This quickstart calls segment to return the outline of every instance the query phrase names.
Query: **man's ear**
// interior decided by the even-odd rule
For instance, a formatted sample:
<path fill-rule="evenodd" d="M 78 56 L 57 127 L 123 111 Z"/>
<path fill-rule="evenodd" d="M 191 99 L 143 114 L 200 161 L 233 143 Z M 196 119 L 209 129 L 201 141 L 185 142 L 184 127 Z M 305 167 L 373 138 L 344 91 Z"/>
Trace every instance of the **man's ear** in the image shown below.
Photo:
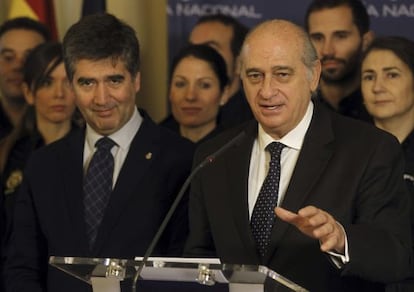
<path fill-rule="evenodd" d="M 140 72 L 138 72 L 135 77 L 134 82 L 135 92 L 138 93 L 140 89 L 141 85 L 141 77 Z"/>
<path fill-rule="evenodd" d="M 375 37 L 375 33 L 371 30 L 367 32 L 362 36 L 362 48 L 364 52 L 368 47 Z"/>
<path fill-rule="evenodd" d="M 241 68 L 241 58 L 240 53 L 235 59 L 234 65 L 235 67 L 235 73 L 234 71 L 235 76 L 239 77 L 240 76 Z"/>

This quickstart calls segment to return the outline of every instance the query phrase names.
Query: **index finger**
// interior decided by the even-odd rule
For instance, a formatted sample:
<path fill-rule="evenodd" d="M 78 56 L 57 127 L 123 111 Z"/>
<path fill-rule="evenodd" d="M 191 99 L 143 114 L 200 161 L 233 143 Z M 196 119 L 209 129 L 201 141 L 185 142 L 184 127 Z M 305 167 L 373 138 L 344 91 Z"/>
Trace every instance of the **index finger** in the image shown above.
<path fill-rule="evenodd" d="M 307 219 L 295 213 L 280 207 L 276 207 L 275 210 L 275 214 L 282 220 L 288 223 L 292 224 L 296 226 L 303 225 Z"/>

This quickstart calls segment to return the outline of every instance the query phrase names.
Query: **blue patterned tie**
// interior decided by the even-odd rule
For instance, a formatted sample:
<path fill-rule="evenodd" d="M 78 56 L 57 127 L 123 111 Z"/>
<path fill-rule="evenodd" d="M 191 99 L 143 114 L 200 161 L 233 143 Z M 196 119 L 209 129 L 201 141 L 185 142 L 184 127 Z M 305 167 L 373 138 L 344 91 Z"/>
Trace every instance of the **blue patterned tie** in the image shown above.
<path fill-rule="evenodd" d="M 95 242 L 99 226 L 102 220 L 105 209 L 112 191 L 112 187 L 114 164 L 114 159 L 111 150 L 116 143 L 108 137 L 103 137 L 98 140 L 95 145 L 97 149 L 91 160 L 84 180 L 83 189 L 85 194 L 84 201 L 86 229 L 89 240 L 90 246 L 92 248 Z"/>
<path fill-rule="evenodd" d="M 255 239 L 258 251 L 263 258 L 267 250 L 267 247 L 270 241 L 270 236 L 275 218 L 274 209 L 277 205 L 280 174 L 280 157 L 282 150 L 285 146 L 284 144 L 277 142 L 273 142 L 265 148 L 270 152 L 271 156 L 268 173 L 264 181 L 255 204 L 251 218 L 251 226 L 253 235 Z"/>

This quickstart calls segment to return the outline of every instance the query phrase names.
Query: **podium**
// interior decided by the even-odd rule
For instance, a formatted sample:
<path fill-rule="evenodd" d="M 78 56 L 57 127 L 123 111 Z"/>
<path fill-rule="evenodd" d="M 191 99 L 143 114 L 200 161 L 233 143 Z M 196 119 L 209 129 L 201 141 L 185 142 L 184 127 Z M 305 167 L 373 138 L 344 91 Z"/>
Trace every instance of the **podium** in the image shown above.
<path fill-rule="evenodd" d="M 204 288 L 209 287 L 206 291 L 216 292 L 214 287 L 218 284 L 222 285 L 228 285 L 228 291 L 247 292 L 265 291 L 278 292 L 286 292 L 291 291 L 304 292 L 309 291 L 274 271 L 264 266 L 227 264 L 220 263 L 219 259 L 189 258 L 172 258 L 150 257 L 141 271 L 139 281 L 161 281 L 174 282 L 177 286 L 177 282 L 188 283 L 192 282 L 193 284 Z M 48 259 L 50 265 L 82 281 L 89 283 L 93 287 L 93 291 L 105 292 L 120 291 L 119 285 L 121 281 L 134 278 L 138 269 L 142 264 L 142 258 L 130 259 L 95 258 L 69 257 L 62 257 L 52 256 Z"/>

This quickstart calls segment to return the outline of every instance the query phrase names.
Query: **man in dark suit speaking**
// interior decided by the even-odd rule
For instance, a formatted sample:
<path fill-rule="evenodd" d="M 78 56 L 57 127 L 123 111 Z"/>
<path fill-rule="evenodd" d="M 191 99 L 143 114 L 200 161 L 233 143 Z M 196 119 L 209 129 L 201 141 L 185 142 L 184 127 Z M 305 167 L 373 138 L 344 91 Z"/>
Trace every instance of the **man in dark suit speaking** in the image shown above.
<path fill-rule="evenodd" d="M 194 165 L 243 130 L 246 134 L 243 139 L 209 166 L 201 170 L 193 181 L 190 197 L 190 234 L 185 250 L 188 256 L 218 256 L 224 263 L 264 264 L 311 291 L 383 291 L 385 283 L 403 278 L 409 271 L 410 255 L 409 203 L 403 180 L 403 161 L 398 142 L 389 135 L 371 126 L 333 113 L 311 101 L 311 96 L 317 89 L 321 68 L 317 55 L 306 33 L 299 27 L 287 21 L 273 20 L 262 23 L 250 32 L 246 39 L 241 52 L 241 76 L 247 99 L 257 121 L 253 121 L 233 129 L 202 145 L 196 153 Z"/>
<path fill-rule="evenodd" d="M 144 254 L 191 168 L 192 154 L 192 144 L 155 124 L 145 112 L 138 110 L 135 104 L 135 97 L 140 88 L 139 44 L 133 29 L 110 14 L 86 16 L 71 27 L 63 39 L 64 60 L 70 84 L 75 93 L 77 105 L 86 122 L 86 128 L 64 138 L 34 153 L 27 167 L 21 189 L 16 198 L 15 217 L 6 269 L 7 291 L 92 291 L 89 285 L 49 266 L 48 261 L 50 255 L 88 257 L 133 258 Z M 185 199 L 175 212 L 170 223 L 154 251 L 154 255 L 181 255 L 188 227 Z"/>

